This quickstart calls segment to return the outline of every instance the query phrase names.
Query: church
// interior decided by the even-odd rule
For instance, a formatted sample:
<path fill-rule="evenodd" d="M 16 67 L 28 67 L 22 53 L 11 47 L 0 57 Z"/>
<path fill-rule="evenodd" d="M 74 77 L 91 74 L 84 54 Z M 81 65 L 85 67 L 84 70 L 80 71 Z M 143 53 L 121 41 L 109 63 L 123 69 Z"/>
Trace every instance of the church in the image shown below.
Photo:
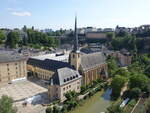
<path fill-rule="evenodd" d="M 102 52 L 98 52 L 87 54 L 80 52 L 78 41 L 77 24 L 77 17 L 75 20 L 75 27 L 74 38 L 75 36 L 74 44 L 74 48 L 72 52 L 70 53 L 69 60 L 70 65 L 74 67 L 82 76 L 82 85 L 87 85 L 93 81 L 100 78 L 102 79 L 106 79 L 108 76 L 107 71 L 107 67 L 106 58 Z"/>
<path fill-rule="evenodd" d="M 28 71 L 32 72 L 32 75 L 41 79 L 45 80 L 49 82 L 48 89 L 48 95 L 51 101 L 58 99 L 61 101 L 63 101 L 66 99 L 65 98 L 64 94 L 69 91 L 73 91 L 80 92 L 80 88 L 83 84 L 85 86 L 93 82 L 93 81 L 102 78 L 100 79 L 105 79 L 108 77 L 107 72 L 107 67 L 106 58 L 102 52 L 98 52 L 87 54 L 80 52 L 78 41 L 77 24 L 77 17 L 75 20 L 74 43 L 74 47 L 72 51 L 70 52 L 69 57 L 69 61 L 67 62 L 59 61 L 52 59 L 38 60 L 33 58 L 29 58 L 28 63 L 28 67 L 27 65 Z"/>

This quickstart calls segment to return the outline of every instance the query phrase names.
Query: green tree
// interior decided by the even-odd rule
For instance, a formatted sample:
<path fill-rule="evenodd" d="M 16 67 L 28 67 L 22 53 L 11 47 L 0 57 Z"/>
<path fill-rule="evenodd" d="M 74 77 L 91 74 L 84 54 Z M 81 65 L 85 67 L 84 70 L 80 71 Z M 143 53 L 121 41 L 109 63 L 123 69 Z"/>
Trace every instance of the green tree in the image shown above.
<path fill-rule="evenodd" d="M 144 71 L 144 72 L 150 79 L 150 65 L 148 65 Z"/>
<path fill-rule="evenodd" d="M 120 107 L 119 105 L 111 105 L 111 106 L 107 108 L 107 110 L 108 112 L 106 113 L 125 113 Z"/>
<path fill-rule="evenodd" d="M 69 91 L 71 92 L 67 92 L 65 95 L 65 97 L 68 99 L 66 100 L 71 100 L 76 98 L 77 97 L 77 93 L 74 91 Z"/>
<path fill-rule="evenodd" d="M 0 100 L 0 113 L 16 113 L 17 112 L 16 108 L 13 107 L 13 99 L 7 96 L 2 96 Z"/>
<path fill-rule="evenodd" d="M 134 88 L 130 90 L 130 98 L 133 98 L 138 99 L 139 98 L 141 93 L 141 89 L 139 88 Z"/>
<path fill-rule="evenodd" d="M 53 113 L 53 109 L 51 107 L 47 107 L 46 109 L 46 113 Z"/>
<path fill-rule="evenodd" d="M 57 106 L 54 106 L 53 109 L 53 113 L 61 113 L 61 109 Z"/>
<path fill-rule="evenodd" d="M 4 43 L 3 42 L 6 38 L 6 36 L 2 30 L 0 30 L 0 44 Z"/>
<path fill-rule="evenodd" d="M 18 32 L 15 32 L 13 31 L 9 33 L 8 34 L 6 42 L 6 46 L 10 47 L 11 48 L 16 48 L 17 44 L 19 43 L 20 39 Z"/>
<path fill-rule="evenodd" d="M 112 95 L 111 95 L 113 98 L 114 99 L 118 98 L 120 96 L 121 90 L 124 86 L 127 81 L 126 77 L 125 77 L 118 75 L 114 77 L 111 84 L 112 91 Z"/>
<path fill-rule="evenodd" d="M 150 113 L 150 101 L 148 101 L 146 113 Z"/>
<path fill-rule="evenodd" d="M 65 105 L 64 104 L 61 110 L 61 113 L 67 113 L 67 106 Z"/>
<path fill-rule="evenodd" d="M 119 68 L 115 73 L 115 75 L 120 75 L 125 77 L 129 77 L 130 73 L 131 72 L 126 71 L 128 70 L 124 68 Z"/>
<path fill-rule="evenodd" d="M 136 88 L 136 87 L 141 89 L 142 91 L 146 91 L 149 86 L 150 82 L 149 78 L 146 76 L 142 74 L 133 74 L 130 78 L 129 82 L 129 86 L 132 90 L 132 88 Z"/>
<path fill-rule="evenodd" d="M 143 73 L 143 71 L 144 71 L 142 66 L 141 63 L 140 63 L 137 61 L 128 66 L 128 71 L 134 74 L 135 73 Z"/>
<path fill-rule="evenodd" d="M 65 95 L 66 99 L 65 104 L 67 105 L 67 109 L 70 110 L 74 108 L 78 105 L 77 98 L 77 93 L 74 91 L 69 91 L 71 92 L 67 92 Z"/>
<path fill-rule="evenodd" d="M 108 32 L 106 35 L 109 41 L 111 41 L 114 37 L 114 33 L 112 32 Z"/>
<path fill-rule="evenodd" d="M 116 59 L 114 57 L 110 57 L 110 59 L 109 57 L 107 61 L 108 67 L 108 73 L 110 76 L 114 76 L 116 72 L 118 69 L 118 67 Z"/>

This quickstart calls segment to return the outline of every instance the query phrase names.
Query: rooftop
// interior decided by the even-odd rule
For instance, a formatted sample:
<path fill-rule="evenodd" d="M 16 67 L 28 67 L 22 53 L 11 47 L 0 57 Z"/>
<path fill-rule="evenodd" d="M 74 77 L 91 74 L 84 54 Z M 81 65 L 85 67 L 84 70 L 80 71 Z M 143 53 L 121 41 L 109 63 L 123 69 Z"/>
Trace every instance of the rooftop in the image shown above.
<path fill-rule="evenodd" d="M 26 60 L 26 58 L 18 54 L 15 54 L 3 53 L 4 54 L 0 53 L 0 63 L 2 63 L 13 62 L 22 60 Z"/>
<path fill-rule="evenodd" d="M 82 55 L 81 58 L 81 65 L 83 69 L 83 70 L 87 70 L 92 68 L 101 64 L 104 64 L 106 59 L 103 53 L 101 52 L 95 52 L 97 53 L 86 54 Z"/>
<path fill-rule="evenodd" d="M 35 66 L 43 69 L 56 71 L 57 69 L 65 67 L 71 67 L 69 63 L 65 62 L 57 61 L 58 60 L 47 59 L 43 60 L 31 58 L 29 58 L 29 61 L 28 59 L 27 64 Z"/>
<path fill-rule="evenodd" d="M 69 83 L 73 81 L 81 78 L 82 77 L 79 73 L 79 72 L 71 68 L 65 67 L 63 68 L 58 69 L 55 75 L 54 75 L 52 79 L 54 81 L 51 81 L 51 84 L 60 85 L 68 84 Z"/>

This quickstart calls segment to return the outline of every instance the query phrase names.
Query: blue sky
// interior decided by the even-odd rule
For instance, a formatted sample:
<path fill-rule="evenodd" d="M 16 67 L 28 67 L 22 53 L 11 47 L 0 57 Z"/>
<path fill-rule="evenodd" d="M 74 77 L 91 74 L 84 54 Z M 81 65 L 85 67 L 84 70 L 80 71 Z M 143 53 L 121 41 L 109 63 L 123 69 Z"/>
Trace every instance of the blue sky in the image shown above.
<path fill-rule="evenodd" d="M 0 27 L 16 28 L 20 28 L 24 25 L 27 25 L 27 27 L 35 26 L 35 28 L 43 29 L 44 28 L 50 28 L 55 29 L 64 28 L 68 29 L 74 27 L 74 21 L 75 13 L 77 13 L 78 17 L 78 26 L 81 27 L 91 26 L 100 28 L 109 27 L 115 28 L 117 24 L 118 25 L 127 27 L 131 27 L 138 26 L 144 24 L 150 24 L 150 13 L 149 15 L 150 7 L 150 0 L 0 0 Z"/>

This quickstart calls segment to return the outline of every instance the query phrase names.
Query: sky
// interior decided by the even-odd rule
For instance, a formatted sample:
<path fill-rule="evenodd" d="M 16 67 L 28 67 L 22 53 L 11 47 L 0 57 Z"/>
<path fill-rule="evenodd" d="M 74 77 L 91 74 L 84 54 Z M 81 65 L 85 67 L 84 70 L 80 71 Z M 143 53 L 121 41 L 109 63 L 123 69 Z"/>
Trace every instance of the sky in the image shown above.
<path fill-rule="evenodd" d="M 145 24 L 150 24 L 150 0 L 0 0 L 0 28 L 21 28 L 25 25 L 28 27 L 34 26 L 37 29 L 51 28 L 56 30 L 61 28 L 66 29 L 74 28 L 74 24 L 75 14 L 77 14 L 78 20 L 78 27 L 84 27 L 91 26 L 99 28 L 110 28 L 108 27 L 114 28 L 118 25 L 121 26 L 130 27 L 134 27 L 139 26 Z"/>

